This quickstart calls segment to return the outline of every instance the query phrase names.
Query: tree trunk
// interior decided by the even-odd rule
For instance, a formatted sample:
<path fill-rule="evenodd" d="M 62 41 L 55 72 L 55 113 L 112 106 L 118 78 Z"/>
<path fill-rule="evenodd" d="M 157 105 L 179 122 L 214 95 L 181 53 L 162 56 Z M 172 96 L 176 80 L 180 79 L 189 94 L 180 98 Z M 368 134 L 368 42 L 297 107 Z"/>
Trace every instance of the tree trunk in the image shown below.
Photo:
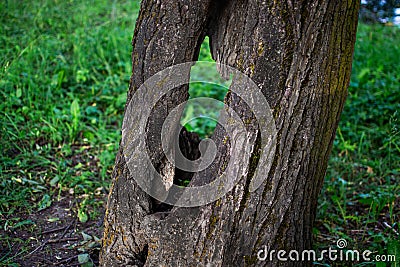
<path fill-rule="evenodd" d="M 260 249 L 272 250 L 301 251 L 311 248 L 313 223 L 316 207 L 335 133 L 346 96 L 350 76 L 359 5 L 359 0 L 328 1 L 324 0 L 307 1 L 183 0 L 142 0 L 133 40 L 133 70 L 125 113 L 125 120 L 143 121 L 143 114 L 129 108 L 128 104 L 143 83 L 158 72 L 177 64 L 197 60 L 200 46 L 205 36 L 209 36 L 212 55 L 216 62 L 232 66 L 245 74 L 260 88 L 272 111 L 277 134 L 275 152 L 260 187 L 254 191 L 250 189 L 263 146 L 259 124 L 252 109 L 235 92 L 229 92 L 224 100 L 246 123 L 246 145 L 252 154 L 240 161 L 241 175 L 232 190 L 216 201 L 197 207 L 166 207 L 153 199 L 140 187 L 135 179 L 139 175 L 127 167 L 127 157 L 122 144 L 117 155 L 106 215 L 100 266 L 304 266 L 306 262 L 279 262 L 276 257 L 261 262 L 256 256 Z M 170 110 L 188 99 L 188 87 L 184 85 L 170 91 L 154 106 L 146 127 L 146 142 L 151 162 L 164 177 L 176 175 L 177 171 L 165 158 L 161 144 L 161 128 Z M 230 157 L 232 143 L 226 142 L 228 134 L 222 127 L 217 127 L 213 136 L 217 149 L 217 155 L 210 167 L 195 174 L 190 186 L 204 185 L 214 180 L 223 172 Z M 184 147 L 186 158 L 196 159 L 198 140 L 190 134 L 182 133 L 180 142 Z M 152 96 L 144 94 L 141 104 L 146 105 Z M 130 140 L 141 138 L 138 132 L 132 130 Z M 166 136 L 171 138 L 176 130 L 173 126 Z M 229 74 L 226 68 L 220 67 L 221 75 Z"/>

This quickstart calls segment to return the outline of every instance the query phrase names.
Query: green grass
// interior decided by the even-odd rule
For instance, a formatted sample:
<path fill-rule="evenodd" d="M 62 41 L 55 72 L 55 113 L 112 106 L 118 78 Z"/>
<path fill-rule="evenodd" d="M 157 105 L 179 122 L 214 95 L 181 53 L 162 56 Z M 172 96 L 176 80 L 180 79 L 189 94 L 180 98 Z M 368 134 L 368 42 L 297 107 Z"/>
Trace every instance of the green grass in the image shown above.
<path fill-rule="evenodd" d="M 327 239 L 333 241 L 341 237 L 347 239 L 350 248 L 370 249 L 381 253 L 386 251 L 393 244 L 400 248 L 399 236 L 400 210 L 400 66 L 400 29 L 378 25 L 367 26 L 359 24 L 355 51 L 352 75 L 348 96 L 338 129 L 323 189 L 319 202 L 316 235 L 319 242 L 327 246 Z"/>
<path fill-rule="evenodd" d="M 77 205 L 83 220 L 90 214 L 86 210 L 90 205 L 93 211 L 103 204 L 96 201 L 94 195 L 105 190 L 108 186 L 110 173 L 120 137 L 121 120 L 131 71 L 130 53 L 131 49 L 131 40 L 139 5 L 139 1 L 55 1 L 45 0 L 24 2 L 14 1 L 4 1 L 0 3 L 1 16 L 0 39 L 1 54 L 0 91 L 0 123 L 1 127 L 0 148 L 2 152 L 0 156 L 0 211 L 3 222 L 18 223 L 7 219 L 17 212 L 31 212 L 42 209 L 64 193 L 80 196 Z"/>
<path fill-rule="evenodd" d="M 34 230 L 25 215 L 45 208 L 66 195 L 75 197 L 75 211 L 81 221 L 92 220 L 98 216 L 110 183 L 110 175 L 119 141 L 122 117 L 131 70 L 131 40 L 139 5 L 138 1 L 58 1 L 45 0 L 33 2 L 4 1 L 0 3 L 1 16 L 0 39 L 0 128 L 0 211 L 1 229 L 27 229 Z M 329 246 L 340 237 L 347 238 L 350 248 L 369 248 L 375 251 L 387 251 L 398 238 L 400 209 L 400 174 L 400 89 L 400 29 L 391 27 L 359 25 L 352 78 L 348 99 L 342 116 L 318 208 L 318 215 L 315 233 L 318 247 Z M 189 85 L 191 98 L 202 96 L 222 100 L 226 92 L 226 88 L 199 83 Z M 197 132 L 203 137 L 210 136 L 216 121 L 201 119 L 192 121 L 186 127 Z M 211 61 L 206 40 L 200 55 L 201 60 Z M 0 242 L 9 245 L 19 241 L 3 236 Z M 4 257 L 0 263 L 7 264 L 13 261 Z M 190 117 L 190 111 L 188 107 L 184 116 Z"/>

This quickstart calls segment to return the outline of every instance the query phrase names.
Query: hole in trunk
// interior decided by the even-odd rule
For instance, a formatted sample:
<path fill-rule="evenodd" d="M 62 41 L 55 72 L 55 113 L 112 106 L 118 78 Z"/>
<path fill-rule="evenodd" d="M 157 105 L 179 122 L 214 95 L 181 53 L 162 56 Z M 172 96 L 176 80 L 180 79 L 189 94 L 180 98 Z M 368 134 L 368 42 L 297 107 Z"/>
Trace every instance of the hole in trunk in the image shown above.
<path fill-rule="evenodd" d="M 179 148 L 182 154 L 187 160 L 192 161 L 199 159 L 202 154 L 200 151 L 205 152 L 208 146 L 208 141 L 204 142 L 200 145 L 201 141 L 208 138 L 211 138 L 218 123 L 220 112 L 224 107 L 224 99 L 228 92 L 232 79 L 228 80 L 223 79 L 217 69 L 215 64 L 207 64 L 198 62 L 214 62 L 210 53 L 209 38 L 206 36 L 201 45 L 197 62 L 191 69 L 189 87 L 189 98 L 182 113 L 180 121 L 182 127 L 179 134 Z M 195 173 L 175 167 L 174 172 L 173 184 L 185 187 L 189 185 Z M 172 209 L 171 205 L 157 201 L 153 199 L 153 212 L 157 213 L 168 212 Z"/>
<path fill-rule="evenodd" d="M 197 133 L 201 139 L 211 137 L 217 124 L 217 120 L 213 119 L 219 117 L 219 112 L 223 107 L 224 98 L 227 93 L 232 80 L 225 81 L 221 79 L 220 75 L 215 67 L 196 63 L 191 70 L 189 88 L 189 101 L 184 110 L 181 120 L 182 125 L 189 131 Z M 209 38 L 206 36 L 200 48 L 198 61 L 214 62 L 211 56 L 209 44 Z M 195 101 L 196 98 L 210 98 L 209 105 L 207 105 L 207 100 L 205 99 L 200 103 L 199 101 Z M 202 116 L 193 117 L 194 113 L 201 113 Z M 217 100 L 213 102 L 211 99 Z M 218 100 L 218 105 L 215 104 Z"/>
<path fill-rule="evenodd" d="M 224 99 L 227 93 L 232 80 L 225 81 L 221 77 L 215 65 L 200 63 L 196 63 L 191 69 L 189 88 L 189 100 L 186 105 L 182 114 L 181 123 L 184 127 L 180 132 L 179 143 L 182 153 L 188 160 L 197 160 L 200 156 L 199 146 L 201 139 L 210 138 L 213 134 L 218 121 L 220 111 L 224 108 Z M 174 184 L 181 186 L 188 186 L 194 173 L 175 168 L 175 173 Z M 206 36 L 200 48 L 198 61 L 214 62 L 210 53 L 209 38 Z"/>

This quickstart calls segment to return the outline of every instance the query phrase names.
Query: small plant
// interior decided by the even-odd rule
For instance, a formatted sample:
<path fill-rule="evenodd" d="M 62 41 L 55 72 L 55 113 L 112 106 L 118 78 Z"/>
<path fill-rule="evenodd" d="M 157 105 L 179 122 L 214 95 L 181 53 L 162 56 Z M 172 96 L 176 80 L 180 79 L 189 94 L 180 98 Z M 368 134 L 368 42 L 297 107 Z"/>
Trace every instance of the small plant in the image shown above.
<path fill-rule="evenodd" d="M 79 101 L 76 99 L 74 99 L 71 104 L 70 109 L 71 116 L 72 118 L 72 122 L 69 129 L 69 132 L 72 140 L 74 140 L 76 135 L 77 134 L 79 129 L 79 125 L 81 114 L 80 110 Z"/>

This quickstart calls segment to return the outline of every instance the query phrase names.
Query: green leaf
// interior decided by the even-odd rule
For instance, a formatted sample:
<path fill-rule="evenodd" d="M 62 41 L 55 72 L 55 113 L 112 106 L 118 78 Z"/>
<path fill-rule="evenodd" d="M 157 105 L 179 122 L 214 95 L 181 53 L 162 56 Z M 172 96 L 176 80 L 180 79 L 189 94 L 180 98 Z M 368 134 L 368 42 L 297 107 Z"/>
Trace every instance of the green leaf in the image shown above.
<path fill-rule="evenodd" d="M 32 221 L 30 220 L 25 220 L 20 222 L 19 222 L 14 225 L 13 228 L 14 229 L 16 229 L 22 226 L 27 225 L 36 224 Z"/>
<path fill-rule="evenodd" d="M 79 101 L 76 99 L 75 98 L 71 104 L 70 109 L 71 114 L 73 117 L 74 118 L 78 118 L 80 115 L 80 110 Z"/>
<path fill-rule="evenodd" d="M 86 233 L 82 231 L 82 234 L 84 241 L 88 241 L 92 239 L 92 236 L 87 234 Z"/>
<path fill-rule="evenodd" d="M 78 128 L 80 115 L 81 115 L 80 110 L 80 108 L 79 103 L 77 99 L 74 99 L 72 103 L 71 102 L 70 110 L 72 117 L 72 128 L 73 132 L 71 134 L 74 132 L 76 132 Z"/>
<path fill-rule="evenodd" d="M 57 77 L 58 75 L 57 85 L 57 89 L 61 88 L 61 86 L 65 78 L 65 72 L 66 71 L 62 70 L 58 73 Z"/>
<path fill-rule="evenodd" d="M 42 199 L 38 204 L 38 211 L 40 211 L 47 208 L 51 206 L 52 203 L 51 198 L 48 194 L 44 194 L 46 195 L 43 195 Z"/>
<path fill-rule="evenodd" d="M 100 112 L 96 106 L 88 106 L 87 108 L 86 106 L 85 112 L 87 115 L 100 114 Z"/>
<path fill-rule="evenodd" d="M 76 82 L 80 83 L 81 82 L 85 82 L 87 81 L 87 77 L 89 73 L 90 72 L 86 69 L 80 69 L 82 70 L 77 70 L 76 77 Z"/>
<path fill-rule="evenodd" d="M 80 222 L 84 223 L 88 221 L 88 215 L 81 209 L 79 209 L 78 212 L 78 218 Z"/>
<path fill-rule="evenodd" d="M 79 254 L 78 257 L 78 262 L 81 264 L 89 262 L 89 254 L 85 253 L 86 254 Z"/>
<path fill-rule="evenodd" d="M 19 98 L 22 96 L 22 92 L 21 88 L 17 88 L 16 93 L 16 97 Z"/>
<path fill-rule="evenodd" d="M 60 180 L 58 175 L 56 175 L 52 180 L 51 178 L 50 184 L 51 186 L 55 186 L 58 182 Z"/>
<path fill-rule="evenodd" d="M 394 255 L 395 259 L 395 262 L 391 262 L 392 266 L 400 266 L 400 241 L 393 239 L 395 240 L 390 240 L 388 243 L 388 248 L 387 250 L 389 255 Z"/>

